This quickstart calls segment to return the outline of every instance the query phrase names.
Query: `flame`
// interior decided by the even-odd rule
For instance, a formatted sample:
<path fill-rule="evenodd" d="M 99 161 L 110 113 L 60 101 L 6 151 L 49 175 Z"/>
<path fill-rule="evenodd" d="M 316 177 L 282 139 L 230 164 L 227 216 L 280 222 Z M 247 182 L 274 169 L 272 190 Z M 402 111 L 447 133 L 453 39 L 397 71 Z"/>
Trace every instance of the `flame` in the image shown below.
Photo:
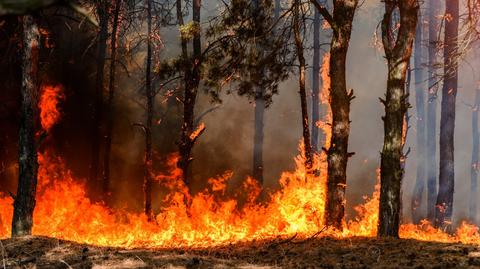
<path fill-rule="evenodd" d="M 164 184 L 171 192 L 165 198 L 165 207 L 156 215 L 155 222 L 149 222 L 144 214 L 130 212 L 124 209 L 112 209 L 101 203 L 91 201 L 87 196 L 84 180 L 75 178 L 62 159 L 47 150 L 39 153 L 37 204 L 34 214 L 33 234 L 102 246 L 110 246 L 130 248 L 147 247 L 206 247 L 245 241 L 297 235 L 297 238 L 308 237 L 323 231 L 320 236 L 332 236 L 338 238 L 346 238 L 354 236 L 375 236 L 377 231 L 380 186 L 378 183 L 371 198 L 365 197 L 365 203 L 356 207 L 357 216 L 348 222 L 343 231 L 326 228 L 324 221 L 326 193 L 326 157 L 324 153 L 314 156 L 314 165 L 322 172 L 311 174 L 304 166 L 303 144 L 299 144 L 300 155 L 294 158 L 296 169 L 282 174 L 279 180 L 281 188 L 269 196 L 266 203 L 260 204 L 256 202 L 261 189 L 254 179 L 247 178 L 232 198 L 226 195 L 228 180 L 233 176 L 231 171 L 217 177 L 209 179 L 207 189 L 189 198 L 189 208 L 184 197 L 189 193 L 181 178 L 181 172 L 176 166 L 178 154 L 171 155 L 166 163 L 170 170 L 168 174 L 155 176 L 157 184 Z M 403 224 L 400 229 L 401 237 L 422 240 L 445 242 L 459 242 L 480 244 L 480 236 L 477 227 L 463 222 L 454 235 L 450 235 L 423 221 L 421 225 Z M 12 207 L 13 199 L 0 193 L 0 238 L 8 237 L 11 233 Z M 60 91 L 55 87 L 50 87 L 43 91 L 46 100 L 58 100 L 40 108 L 55 108 L 43 110 L 49 123 L 43 127 L 49 129 L 59 119 L 57 105 Z M 238 204 L 240 200 L 244 201 L 243 205 Z"/>
<path fill-rule="evenodd" d="M 61 114 L 58 108 L 59 102 L 64 99 L 63 90 L 61 86 L 43 85 L 41 91 L 41 96 L 38 104 L 40 112 L 40 117 L 42 129 L 47 132 L 60 120 Z"/>

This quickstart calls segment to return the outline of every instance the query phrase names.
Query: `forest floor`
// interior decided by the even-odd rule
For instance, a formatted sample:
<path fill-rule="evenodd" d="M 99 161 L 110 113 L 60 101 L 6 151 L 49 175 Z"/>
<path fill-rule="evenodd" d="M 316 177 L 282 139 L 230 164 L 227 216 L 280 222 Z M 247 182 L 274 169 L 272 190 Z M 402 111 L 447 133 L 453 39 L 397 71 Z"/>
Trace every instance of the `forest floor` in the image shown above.
<path fill-rule="evenodd" d="M 303 240 L 293 238 L 256 242 L 243 243 L 206 249 L 124 249 L 89 246 L 50 238 L 38 237 L 30 237 L 16 240 L 8 239 L 0 241 L 0 269 L 13 268 L 59 269 L 67 268 L 81 269 L 92 268 L 98 269 L 117 268 L 159 268 L 182 269 L 219 268 L 263 269 L 274 268 L 480 268 L 480 246 L 468 245 L 457 243 L 439 243 L 410 240 L 381 240 L 373 238 L 354 238 L 341 240 L 329 238 L 319 238 Z"/>

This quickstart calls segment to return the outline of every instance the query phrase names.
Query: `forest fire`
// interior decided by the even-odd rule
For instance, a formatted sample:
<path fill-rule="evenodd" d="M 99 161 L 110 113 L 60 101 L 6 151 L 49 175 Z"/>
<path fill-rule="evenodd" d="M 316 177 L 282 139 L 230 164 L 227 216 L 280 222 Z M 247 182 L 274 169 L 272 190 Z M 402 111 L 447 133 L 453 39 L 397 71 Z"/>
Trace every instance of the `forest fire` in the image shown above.
<path fill-rule="evenodd" d="M 168 164 L 170 168 L 170 174 L 156 176 L 157 181 L 165 185 L 171 192 L 166 198 L 166 206 L 156 217 L 154 222 L 149 222 L 145 215 L 118 209 L 111 209 L 101 203 L 94 203 L 87 196 L 85 185 L 81 180 L 75 179 L 62 159 L 47 150 L 39 154 L 39 177 L 37 196 L 37 204 L 34 214 L 33 234 L 103 246 L 112 246 L 132 248 L 145 247 L 178 247 L 185 246 L 206 247 L 233 243 L 243 241 L 257 240 L 296 235 L 299 239 L 317 234 L 341 238 L 356 236 L 375 236 L 377 231 L 379 194 L 378 183 L 372 198 L 365 198 L 365 204 L 355 207 L 358 216 L 347 223 L 344 230 L 325 229 L 324 217 L 326 190 L 325 172 L 326 166 L 324 155 L 315 157 L 315 165 L 322 168 L 319 177 L 310 173 L 304 168 L 304 156 L 295 157 L 296 170 L 292 172 L 284 172 L 279 180 L 281 189 L 271 195 L 266 204 L 257 204 L 257 197 L 260 193 L 260 188 L 254 179 L 247 178 L 235 197 L 245 199 L 246 203 L 240 208 L 236 199 L 223 197 L 231 174 L 209 179 L 209 187 L 191 198 L 190 209 L 185 203 L 186 188 L 179 178 L 180 172 L 176 166 L 177 155 L 172 155 Z M 401 225 L 401 237 L 423 240 L 447 242 L 458 241 L 469 243 L 480 243 L 480 236 L 477 227 L 464 223 L 453 236 L 433 228 L 429 223 L 425 222 L 420 226 L 409 224 Z M 42 126 L 48 130 L 60 119 L 58 101 L 63 95 L 59 87 L 45 87 L 39 104 Z M 0 238 L 9 237 L 12 214 L 12 198 L 3 195 L 0 201 Z M 249 197 L 241 197 L 244 193 Z"/>
<path fill-rule="evenodd" d="M 289 268 L 465 268 L 480 265 L 480 198 L 478 187 L 480 148 L 478 62 L 480 16 L 476 2 L 403 0 L 367 1 L 354 0 L 230 1 L 123 1 L 27 0 L 6 5 L 0 0 L 0 67 L 0 80 L 4 89 L 0 94 L 0 267 L 7 268 L 240 268 Z M 464 105 L 457 109 L 457 94 Z"/>

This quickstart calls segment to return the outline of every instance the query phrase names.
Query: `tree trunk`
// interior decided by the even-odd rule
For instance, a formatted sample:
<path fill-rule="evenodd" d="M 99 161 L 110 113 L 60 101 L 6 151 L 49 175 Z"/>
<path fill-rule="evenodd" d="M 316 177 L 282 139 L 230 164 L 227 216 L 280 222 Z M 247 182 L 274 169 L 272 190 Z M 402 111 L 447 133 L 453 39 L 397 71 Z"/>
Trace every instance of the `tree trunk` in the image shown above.
<path fill-rule="evenodd" d="M 255 91 L 255 97 L 254 120 L 254 133 L 253 156 L 253 177 L 258 181 L 260 185 L 263 185 L 264 178 L 263 177 L 263 155 L 264 133 L 264 122 L 265 108 L 264 90 L 262 87 L 256 86 Z M 259 0 L 253 0 L 253 4 L 254 12 L 259 12 Z M 280 6 L 275 6 L 275 17 L 278 10 Z"/>
<path fill-rule="evenodd" d="M 455 117 L 455 108 L 458 83 L 458 58 L 457 60 L 458 44 L 459 6 L 459 0 L 450 0 L 446 2 L 446 9 L 445 14 L 449 14 L 449 19 L 445 20 L 444 45 L 444 83 L 442 91 L 441 116 L 440 123 L 440 145 L 439 143 L 440 152 L 439 188 L 435 210 L 435 227 L 446 227 L 451 221 L 453 209 L 453 200 L 455 176 L 454 171 L 454 139 Z"/>
<path fill-rule="evenodd" d="M 153 115 L 154 111 L 153 104 L 154 95 L 152 89 L 151 67 L 152 55 L 152 4 L 153 0 L 146 0 L 147 4 L 147 45 L 146 68 L 146 82 L 145 87 L 146 91 L 145 93 L 147 104 L 147 117 L 145 127 L 145 143 L 144 178 L 144 210 L 149 220 L 153 219 L 151 200 L 152 200 L 152 131 Z"/>
<path fill-rule="evenodd" d="M 98 45 L 97 58 L 97 66 L 95 83 L 95 99 L 92 111 L 91 144 L 91 152 L 90 175 L 90 182 L 97 182 L 100 165 L 100 142 L 102 138 L 101 134 L 102 130 L 103 101 L 104 79 L 104 71 L 108 31 L 108 15 L 104 1 L 99 1 L 97 4 L 97 11 L 99 19 Z"/>
<path fill-rule="evenodd" d="M 429 44 L 428 51 L 429 57 L 428 62 L 429 74 L 428 83 L 429 87 L 427 109 L 427 134 L 426 138 L 427 148 L 426 158 L 427 176 L 427 219 L 432 223 L 434 222 L 435 212 L 435 206 L 437 195 L 437 147 L 437 121 L 437 96 L 438 88 L 436 80 L 436 70 L 438 46 L 438 34 L 440 30 L 440 26 L 439 19 L 436 17 L 440 15 L 439 1 L 435 0 L 429 0 Z"/>
<path fill-rule="evenodd" d="M 479 146 L 479 133 L 478 122 L 479 114 L 478 110 L 480 106 L 480 90 L 477 85 L 477 88 L 475 94 L 475 103 L 472 110 L 472 149 L 471 168 L 470 166 L 471 172 L 470 192 L 469 203 L 469 218 L 472 223 L 475 224 L 477 223 L 477 202 L 478 186 L 479 154 L 480 147 Z"/>
<path fill-rule="evenodd" d="M 114 121 L 113 112 L 113 104 L 115 93 L 116 60 L 117 40 L 117 36 L 119 15 L 121 3 L 121 0 L 116 0 L 115 5 L 114 14 L 112 23 L 111 46 L 109 73 L 109 87 L 107 109 L 108 110 L 107 119 L 106 133 L 104 138 L 105 142 L 103 184 L 103 193 L 107 198 L 110 194 L 110 165 L 111 149 L 113 130 Z"/>
<path fill-rule="evenodd" d="M 37 159 L 37 148 L 35 138 L 36 129 L 35 124 L 38 116 L 37 109 L 38 81 L 38 68 L 40 39 L 39 30 L 32 16 L 26 14 L 23 18 L 23 60 L 22 71 L 23 73 L 21 93 L 22 98 L 20 119 L 19 142 L 19 178 L 17 192 L 14 203 L 14 209 L 12 225 L 12 237 L 30 235 L 32 231 L 33 221 L 33 215 L 36 201 L 35 200 L 37 181 L 38 162 Z"/>
<path fill-rule="evenodd" d="M 346 84 L 346 60 L 352 28 L 352 24 L 358 2 L 358 0 L 350 0 L 334 1 L 333 17 L 317 1 L 311 0 L 317 9 L 332 27 L 333 32 L 330 49 L 330 69 L 329 74 L 331 78 L 330 93 L 330 103 L 332 114 L 332 134 L 330 142 L 330 147 L 327 152 L 327 161 L 328 165 L 327 174 L 327 190 L 326 213 L 326 224 L 342 230 L 345 208 L 346 171 L 348 159 L 351 155 L 348 151 L 348 141 L 350 129 L 350 121 L 349 117 L 350 107 L 350 103 L 353 97 L 353 91 L 347 91 Z"/>
<path fill-rule="evenodd" d="M 317 154 L 319 153 L 323 141 L 320 141 L 320 130 L 316 123 L 320 120 L 321 87 L 320 82 L 321 73 L 320 72 L 321 61 L 320 41 L 321 19 L 320 13 L 315 9 L 313 28 L 313 33 L 314 37 L 313 44 L 313 53 L 312 86 L 312 119 L 311 123 L 312 127 L 312 135 L 311 139 L 312 151 Z"/>
<path fill-rule="evenodd" d="M 296 49 L 299 65 L 299 89 L 301 105 L 302 115 L 303 138 L 304 146 L 305 162 L 305 166 L 307 170 L 311 170 L 313 165 L 312 148 L 310 142 L 311 142 L 308 116 L 307 99 L 305 81 L 305 72 L 306 62 L 304 57 L 304 53 L 303 42 L 301 34 L 301 13 L 300 15 L 301 4 L 299 0 L 295 0 L 294 4 L 293 13 L 293 28 L 295 39 L 295 43 Z"/>
<path fill-rule="evenodd" d="M 178 162 L 178 166 L 182 170 L 185 184 L 189 186 L 191 182 L 191 178 L 189 168 L 191 161 L 191 152 L 194 145 L 199 134 L 195 135 L 196 127 L 194 124 L 194 112 L 197 94 L 200 81 L 201 40 L 200 21 L 200 16 L 201 0 L 193 0 L 193 13 L 192 15 L 196 28 L 193 35 L 193 57 L 189 64 L 189 71 L 185 71 L 185 90 L 183 103 L 184 109 L 183 122 L 181 136 L 181 140 L 179 144 L 180 158 Z"/>
<path fill-rule="evenodd" d="M 388 73 L 386 99 L 382 101 L 385 105 L 384 128 L 384 143 L 381 155 L 381 180 L 380 203 L 378 235 L 381 237 L 398 237 L 400 220 L 401 202 L 401 182 L 403 177 L 404 171 L 402 164 L 404 159 L 403 149 L 404 145 L 406 128 L 404 128 L 404 121 L 408 108 L 407 96 L 405 92 L 405 87 L 406 75 L 412 51 L 412 47 L 415 34 L 418 12 L 418 4 L 417 0 L 409 0 L 398 2 L 391 0 L 385 0 L 385 14 L 382 23 L 382 39 L 388 65 Z M 393 37 L 393 23 L 392 18 L 397 6 L 400 13 L 400 27 L 397 38 Z"/>
<path fill-rule="evenodd" d="M 425 217 L 420 213 L 420 208 L 422 204 L 425 185 L 425 173 L 426 169 L 425 164 L 425 148 L 426 144 L 425 127 L 425 95 L 424 80 L 425 80 L 423 64 L 423 48 L 422 44 L 423 40 L 423 25 L 420 10 L 415 41 L 414 63 L 415 73 L 414 71 L 415 79 L 415 89 L 416 121 L 416 125 L 417 163 L 416 180 L 411 202 L 412 218 L 414 223 L 418 223 Z"/>

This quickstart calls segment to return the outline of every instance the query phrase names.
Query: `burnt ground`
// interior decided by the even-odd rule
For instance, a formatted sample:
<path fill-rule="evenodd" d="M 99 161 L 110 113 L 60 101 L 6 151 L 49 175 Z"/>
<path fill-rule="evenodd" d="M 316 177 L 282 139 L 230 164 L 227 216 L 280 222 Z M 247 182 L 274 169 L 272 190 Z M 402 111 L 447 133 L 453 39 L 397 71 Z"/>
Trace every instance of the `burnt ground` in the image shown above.
<path fill-rule="evenodd" d="M 381 240 L 373 238 L 356 238 L 339 240 L 330 238 L 319 238 L 303 240 L 292 238 L 257 242 L 241 243 L 227 246 L 204 249 L 134 249 L 130 250 L 115 248 L 94 247 L 50 238 L 33 237 L 15 240 L 9 239 L 0 241 L 0 269 L 7 268 L 35 268 L 39 269 L 48 268 L 73 268 L 77 269 L 84 268 L 168 268 L 172 269 L 231 268 L 256 269 L 279 268 L 480 268 L 480 247 L 476 246 L 457 243 L 444 243 L 424 242 L 412 240 Z"/>

